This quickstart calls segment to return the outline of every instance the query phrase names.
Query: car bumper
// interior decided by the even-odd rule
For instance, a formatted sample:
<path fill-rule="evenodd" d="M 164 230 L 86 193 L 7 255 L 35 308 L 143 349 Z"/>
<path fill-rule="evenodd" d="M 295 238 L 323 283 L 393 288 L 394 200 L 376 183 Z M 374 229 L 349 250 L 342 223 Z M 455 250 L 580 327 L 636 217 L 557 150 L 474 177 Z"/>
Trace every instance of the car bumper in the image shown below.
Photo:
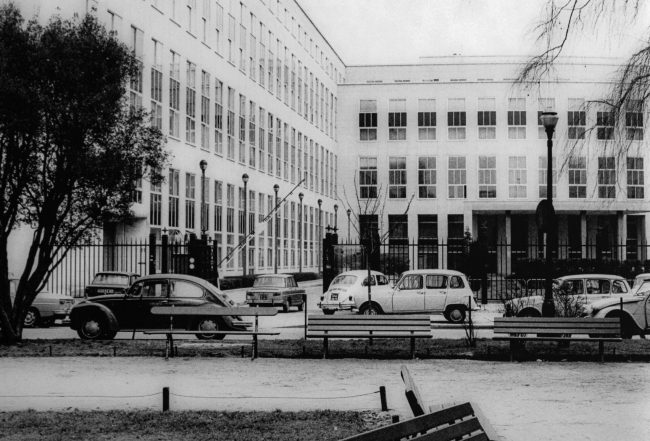
<path fill-rule="evenodd" d="M 357 306 L 353 303 L 345 302 L 336 303 L 330 302 L 320 302 L 316 305 L 320 308 L 324 310 L 335 310 L 340 311 L 357 310 Z"/>
<path fill-rule="evenodd" d="M 251 305 L 251 304 L 256 305 L 280 306 L 282 306 L 284 302 L 284 299 L 280 298 L 275 298 L 271 299 L 266 299 L 262 300 L 252 299 L 246 299 L 246 304 Z"/>

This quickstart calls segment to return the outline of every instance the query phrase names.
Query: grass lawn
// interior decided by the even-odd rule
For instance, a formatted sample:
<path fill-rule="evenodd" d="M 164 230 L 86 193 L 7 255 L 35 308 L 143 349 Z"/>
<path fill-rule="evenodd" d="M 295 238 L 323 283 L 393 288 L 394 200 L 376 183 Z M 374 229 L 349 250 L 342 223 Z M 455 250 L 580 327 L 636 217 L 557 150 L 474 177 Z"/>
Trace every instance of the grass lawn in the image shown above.
<path fill-rule="evenodd" d="M 370 412 L 313 411 L 307 412 L 237 412 L 191 411 L 166 412 L 156 411 L 100 411 L 84 412 L 75 410 L 68 412 L 41 412 L 25 411 L 0 413 L 0 439 L 7 441 L 37 440 L 112 440 L 116 441 L 137 440 L 240 440 L 245 441 L 336 440 L 390 423 L 390 416 L 386 413 Z"/>
<path fill-rule="evenodd" d="M 163 356 L 165 351 L 165 340 L 131 340 L 87 341 L 75 340 L 26 340 L 17 346 L 0 347 L 0 357 L 44 356 Z M 509 343 L 478 338 L 475 347 L 468 347 L 464 339 L 417 339 L 416 344 L 416 357 L 420 359 L 467 359 L 501 361 L 509 361 Z M 372 346 L 367 339 L 353 340 L 335 339 L 330 341 L 330 358 L 403 359 L 410 359 L 409 345 L 407 339 L 374 339 Z M 567 347 L 560 347 L 554 342 L 528 342 L 520 360 L 577 361 L 599 361 L 597 342 L 573 342 Z M 222 342 L 208 342 L 191 339 L 177 341 L 178 356 L 186 357 L 251 357 L 251 340 L 233 340 L 229 338 Z M 322 340 L 259 340 L 259 358 L 293 358 L 315 359 L 322 358 Z M 635 339 L 605 344 L 606 361 L 650 361 L 650 340 Z"/>

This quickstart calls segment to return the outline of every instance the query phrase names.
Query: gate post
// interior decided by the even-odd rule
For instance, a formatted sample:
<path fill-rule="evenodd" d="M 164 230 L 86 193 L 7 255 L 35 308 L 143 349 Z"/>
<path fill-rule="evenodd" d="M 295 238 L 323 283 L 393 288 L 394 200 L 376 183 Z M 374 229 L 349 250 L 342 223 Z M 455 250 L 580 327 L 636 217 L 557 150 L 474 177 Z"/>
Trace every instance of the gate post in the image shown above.
<path fill-rule="evenodd" d="M 168 234 L 163 234 L 161 238 L 161 265 L 161 270 L 163 274 L 169 273 L 168 248 L 169 244 L 168 239 Z"/>
<path fill-rule="evenodd" d="M 149 274 L 156 274 L 156 251 L 157 241 L 155 232 L 149 235 Z"/>
<path fill-rule="evenodd" d="M 330 283 L 337 274 L 338 270 L 335 263 L 335 253 L 334 255 L 335 246 L 338 242 L 338 235 L 335 233 L 331 233 L 330 230 L 334 230 L 327 226 L 327 232 L 323 241 L 323 282 L 322 286 L 323 292 L 327 291 Z"/>

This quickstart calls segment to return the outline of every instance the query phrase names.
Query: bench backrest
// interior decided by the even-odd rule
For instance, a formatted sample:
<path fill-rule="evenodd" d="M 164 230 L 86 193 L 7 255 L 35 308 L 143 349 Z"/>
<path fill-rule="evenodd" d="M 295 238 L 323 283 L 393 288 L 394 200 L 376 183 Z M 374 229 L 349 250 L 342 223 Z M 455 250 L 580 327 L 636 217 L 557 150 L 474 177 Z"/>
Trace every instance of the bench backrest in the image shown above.
<path fill-rule="evenodd" d="M 349 330 L 371 330 L 380 331 L 384 330 L 389 331 L 398 329 L 430 332 L 431 327 L 430 322 L 430 316 L 426 315 L 412 315 L 396 316 L 374 315 L 342 315 L 336 316 L 314 315 L 308 315 L 308 328 L 311 330 L 325 330 L 334 331 L 338 330 L 342 331 Z"/>
<path fill-rule="evenodd" d="M 550 333 L 554 332 L 568 334 L 585 334 L 593 336 L 612 336 L 619 337 L 621 331 L 619 318 L 587 318 L 565 317 L 496 317 L 494 320 L 494 334 L 527 334 Z"/>
<path fill-rule="evenodd" d="M 412 440 L 423 439 L 430 441 L 450 441 L 459 439 L 466 435 L 473 434 L 472 441 L 489 441 L 488 437 L 482 429 L 480 422 L 474 414 L 470 403 L 464 403 L 426 414 L 347 438 L 343 441 L 397 441 L 406 437 L 415 436 Z"/>
<path fill-rule="evenodd" d="M 210 308 L 195 306 L 153 306 L 151 309 L 151 313 L 155 315 L 196 315 L 219 316 L 272 316 L 277 315 L 278 311 L 276 308 L 266 307 L 257 307 L 253 308 L 245 307 L 232 307 Z"/>
<path fill-rule="evenodd" d="M 407 367 L 403 365 L 400 372 L 405 385 L 405 393 L 406 397 L 414 416 L 419 416 L 424 414 L 426 409 L 424 402 L 416 385 Z"/>

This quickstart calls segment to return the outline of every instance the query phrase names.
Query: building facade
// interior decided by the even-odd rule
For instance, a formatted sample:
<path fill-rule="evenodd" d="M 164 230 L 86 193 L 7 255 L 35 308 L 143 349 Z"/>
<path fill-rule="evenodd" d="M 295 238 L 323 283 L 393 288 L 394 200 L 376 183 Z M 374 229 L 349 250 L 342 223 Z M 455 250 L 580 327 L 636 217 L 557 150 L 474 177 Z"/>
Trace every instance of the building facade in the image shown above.
<path fill-rule="evenodd" d="M 558 239 L 568 257 L 590 257 L 591 245 L 624 244 L 616 258 L 643 259 L 641 247 L 650 233 L 648 194 L 645 189 L 648 146 L 643 107 L 629 109 L 623 132 L 615 133 L 608 109 L 594 102 L 607 89 L 620 60 L 594 59 L 568 59 L 558 64 L 554 79 L 527 89 L 513 82 L 524 60 L 506 57 L 427 57 L 412 65 L 346 66 L 295 0 L 23 0 L 19 5 L 25 17 L 37 16 L 43 22 L 53 15 L 93 14 L 131 49 L 141 63 L 141 74 L 130 82 L 128 101 L 151 112 L 152 123 L 164 132 L 172 160 L 160 187 L 143 182 L 134 198 L 135 223 L 105 226 L 104 240 L 110 243 L 168 233 L 172 241 L 183 242 L 191 235 L 208 237 L 218 247 L 221 260 L 253 229 L 256 233 L 245 252 L 237 252 L 219 268 L 224 275 L 241 274 L 245 261 L 248 273 L 268 272 L 277 264 L 279 271 L 320 270 L 320 242 L 326 226 L 338 226 L 339 236 L 357 242 L 363 229 L 374 225 L 392 243 L 461 241 L 468 233 L 491 244 L 509 243 L 513 253 L 535 254 L 534 245 L 542 242 L 535 220 L 536 204 L 546 196 L 546 135 L 537 118 L 542 111 L 556 111 L 559 116 L 552 158 L 554 203 L 559 225 Z M 274 226 L 264 218 L 276 205 L 275 185 L 280 202 L 277 262 L 274 256 Z M 423 260 L 425 266 L 447 266 L 447 259 L 440 252 Z M 630 141 L 624 155 L 616 147 L 616 139 Z"/>
<path fill-rule="evenodd" d="M 644 126 L 645 114 L 641 105 L 627 110 L 623 131 L 615 131 L 611 111 L 598 102 L 613 85 L 611 81 L 620 65 L 608 59 L 568 59 L 558 63 L 553 80 L 529 87 L 514 83 L 524 60 L 504 57 L 424 57 L 419 64 L 394 66 L 347 66 L 344 83 L 338 85 L 340 106 L 339 141 L 339 160 L 346 165 L 339 170 L 339 197 L 353 207 L 361 206 L 360 217 L 351 221 L 352 237 L 376 225 L 389 244 L 461 242 L 468 233 L 474 240 L 482 238 L 489 247 L 508 243 L 508 256 L 493 256 L 507 272 L 513 254 L 528 258 L 539 257 L 544 239 L 536 225 L 536 207 L 547 195 L 547 135 L 538 117 L 543 111 L 555 111 L 560 118 L 554 134 L 552 163 L 554 208 L 558 218 L 559 258 L 611 257 L 619 260 L 647 258 L 640 247 L 650 231 L 646 216 L 649 206 L 645 189 L 648 148 Z M 432 249 L 433 256 L 421 259 L 419 265 L 446 266 L 449 257 Z"/>

